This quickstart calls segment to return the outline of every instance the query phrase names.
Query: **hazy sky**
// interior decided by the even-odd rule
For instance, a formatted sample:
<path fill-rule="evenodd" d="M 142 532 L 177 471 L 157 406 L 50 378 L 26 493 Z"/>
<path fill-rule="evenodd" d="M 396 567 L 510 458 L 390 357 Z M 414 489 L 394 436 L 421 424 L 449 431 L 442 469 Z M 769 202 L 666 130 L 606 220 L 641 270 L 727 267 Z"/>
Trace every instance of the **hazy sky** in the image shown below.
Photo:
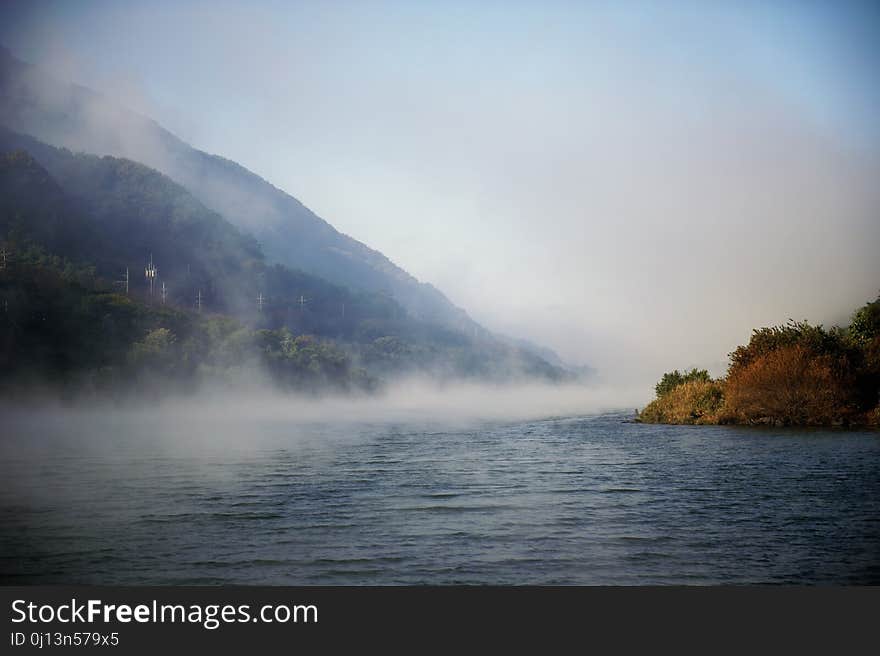
<path fill-rule="evenodd" d="M 748 339 L 750 328 L 795 318 L 837 323 L 880 290 L 880 3 L 812 2 L 452 2 L 5 2 L 0 40 L 18 56 L 114 96 L 153 117 L 197 147 L 236 160 L 297 197 L 336 227 L 380 250 L 420 279 L 433 283 L 488 327 L 548 344 L 569 359 L 650 378 L 669 368 L 697 365 L 722 373 L 728 350 Z"/>

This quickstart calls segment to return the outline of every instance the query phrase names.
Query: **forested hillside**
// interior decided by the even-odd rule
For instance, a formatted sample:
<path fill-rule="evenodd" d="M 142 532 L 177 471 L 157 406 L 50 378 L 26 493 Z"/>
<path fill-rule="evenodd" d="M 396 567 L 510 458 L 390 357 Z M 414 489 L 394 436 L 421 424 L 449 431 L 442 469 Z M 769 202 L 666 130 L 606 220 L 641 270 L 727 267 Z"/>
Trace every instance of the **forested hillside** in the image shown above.
<path fill-rule="evenodd" d="M 141 162 L 165 174 L 187 189 L 198 201 L 259 240 L 269 261 L 311 273 L 347 288 L 382 293 L 395 298 L 413 317 L 470 334 L 481 328 L 432 285 L 420 282 L 379 252 L 342 233 L 306 207 L 301 202 L 235 162 L 194 149 L 154 121 L 118 105 L 114 100 L 81 86 L 57 79 L 17 59 L 0 47 L 0 124 L 51 144 L 85 152 L 118 156 Z"/>
<path fill-rule="evenodd" d="M 389 295 L 348 289 L 302 272 L 267 262 L 259 245 L 166 176 L 130 160 L 71 153 L 0 128 L 0 214 L 0 246 L 3 250 L 0 290 L 4 310 L 2 359 L 9 381 L 89 381 L 93 387 L 114 387 L 122 380 L 170 381 L 190 388 L 206 376 L 232 380 L 254 367 L 284 386 L 302 389 L 340 388 L 374 389 L 380 380 L 408 373 L 500 379 L 530 376 L 559 381 L 566 372 L 529 353 L 505 345 L 487 336 L 470 336 L 413 318 Z M 145 270 L 151 260 L 156 270 L 151 286 Z"/>

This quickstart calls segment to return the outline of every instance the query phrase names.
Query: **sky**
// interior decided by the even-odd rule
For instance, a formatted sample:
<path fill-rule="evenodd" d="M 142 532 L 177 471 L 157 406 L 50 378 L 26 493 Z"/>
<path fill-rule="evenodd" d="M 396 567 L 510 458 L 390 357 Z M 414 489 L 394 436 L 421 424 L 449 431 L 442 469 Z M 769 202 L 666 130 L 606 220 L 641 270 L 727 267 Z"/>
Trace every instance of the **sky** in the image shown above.
<path fill-rule="evenodd" d="M 880 292 L 880 84 L 880 2 L 591 2 L 228 2 L 50 2 L 5 0 L 0 42 L 19 57 L 109 95 L 156 120 L 196 147 L 235 160 L 290 193 L 340 230 L 379 250 L 421 280 L 431 282 L 488 328 L 548 345 L 570 361 L 589 364 L 608 377 L 652 380 L 668 369 L 697 366 L 722 374 L 729 351 L 748 340 L 751 328 L 802 318 L 827 325 L 846 322 L 851 311 Z"/>

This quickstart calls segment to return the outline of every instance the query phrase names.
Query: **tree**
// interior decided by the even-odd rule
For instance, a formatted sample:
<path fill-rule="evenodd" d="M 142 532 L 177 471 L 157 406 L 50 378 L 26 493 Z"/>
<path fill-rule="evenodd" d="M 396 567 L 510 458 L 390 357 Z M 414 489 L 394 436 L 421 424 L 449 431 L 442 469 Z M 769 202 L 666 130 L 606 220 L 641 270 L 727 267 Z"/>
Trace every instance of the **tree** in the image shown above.
<path fill-rule="evenodd" d="M 143 340 L 132 345 L 129 354 L 129 364 L 138 370 L 143 369 L 156 373 L 171 374 L 177 360 L 175 347 L 176 337 L 172 331 L 166 328 L 159 328 L 149 331 Z"/>
<path fill-rule="evenodd" d="M 845 419 L 852 410 L 849 401 L 849 394 L 852 387 L 845 360 L 817 352 L 804 344 L 794 344 L 781 347 L 765 353 L 729 375 L 725 387 L 725 412 L 731 419 L 740 423 L 772 423 L 790 425 L 822 425 Z"/>
<path fill-rule="evenodd" d="M 861 307 L 853 314 L 848 331 L 849 336 L 858 344 L 863 345 L 869 342 L 880 335 L 880 294 L 876 300 L 868 303 Z"/>
<path fill-rule="evenodd" d="M 676 370 L 665 373 L 655 387 L 656 396 L 660 398 L 682 384 L 693 381 L 708 382 L 712 381 L 711 377 L 705 369 L 699 370 L 695 368 L 683 373 Z"/>

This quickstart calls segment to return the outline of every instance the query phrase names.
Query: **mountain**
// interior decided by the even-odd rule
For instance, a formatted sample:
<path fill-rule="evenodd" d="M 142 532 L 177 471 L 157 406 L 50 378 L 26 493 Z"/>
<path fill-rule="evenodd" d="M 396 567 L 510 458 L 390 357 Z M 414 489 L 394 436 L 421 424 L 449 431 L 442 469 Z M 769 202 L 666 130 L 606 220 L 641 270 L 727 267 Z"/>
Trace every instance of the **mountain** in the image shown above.
<path fill-rule="evenodd" d="M 355 306 L 354 297 L 348 290 L 304 273 L 268 265 L 258 243 L 194 198 L 188 191 L 164 175 L 144 165 L 124 159 L 83 154 L 49 146 L 29 136 L 17 134 L 0 126 L 0 152 L 23 151 L 28 157 L 7 158 L 0 207 L 5 210 L 0 228 L 8 230 L 13 210 L 34 216 L 35 205 L 44 206 L 29 222 L 21 221 L 18 229 L 52 253 L 96 264 L 98 275 L 118 279 L 128 267 L 133 275 L 132 290 L 143 286 L 141 269 L 151 257 L 160 270 L 159 280 L 170 285 L 170 299 L 184 305 L 200 291 L 208 308 L 239 315 L 255 304 L 258 293 L 270 294 L 275 302 L 292 301 L 295 296 L 306 295 L 311 299 L 331 298 Z M 286 287 L 277 285 L 276 269 L 286 274 Z"/>
<path fill-rule="evenodd" d="M 126 289 L 95 273 L 125 258 L 131 240 L 111 237 L 105 215 L 99 219 L 89 213 L 89 202 L 72 196 L 25 151 L 0 154 L 0 319 L 0 397 L 26 397 L 58 391 L 69 399 L 99 394 L 102 399 L 147 399 L 199 389 L 203 383 L 235 385 L 247 384 L 253 374 L 282 388 L 313 392 L 329 389 L 370 392 L 379 384 L 336 342 L 305 335 L 296 336 L 286 327 L 275 329 L 260 327 L 272 319 L 261 314 L 251 326 L 232 316 L 177 307 L 173 300 L 146 294 L 142 285 Z M 203 239 L 230 232 L 229 227 L 193 207 L 190 216 L 172 218 L 183 230 L 173 225 L 156 244 L 166 250 L 172 233 L 178 250 L 196 262 Z M 125 160 L 100 159 L 102 172 L 134 170 L 108 193 L 109 205 L 122 195 L 119 190 L 163 185 L 162 175 Z M 259 272 L 261 256 L 233 238 L 220 246 L 225 262 L 239 256 L 253 274 Z M 135 235 L 149 225 L 142 213 L 116 215 L 114 222 Z M 95 165 L 95 157 L 75 156 L 74 167 Z M 248 279 L 248 270 L 239 269 L 236 278 L 243 283 Z M 96 264 L 87 263 L 75 258 L 91 258 Z M 200 262 L 210 264 L 210 254 Z"/>
<path fill-rule="evenodd" d="M 268 260 L 305 271 L 346 287 L 390 294 L 413 316 L 471 334 L 484 330 L 433 286 L 418 281 L 379 252 L 336 230 L 297 200 L 235 162 L 197 150 L 150 119 L 118 105 L 106 97 L 84 87 L 57 80 L 42 71 L 15 58 L 8 50 L 0 48 L 0 123 L 17 132 L 32 135 L 45 142 L 78 151 L 122 157 L 143 163 L 169 176 L 192 193 L 204 205 L 255 237 L 262 244 Z"/>
<path fill-rule="evenodd" d="M 310 274 L 268 262 L 259 244 L 163 173 L 126 159 L 77 153 L 55 147 L 0 127 L 0 195 L 0 245 L 18 265 L 16 276 L 3 278 L 2 302 L 13 301 L 5 325 L 9 362 L 39 361 L 45 345 L 36 337 L 45 333 L 58 362 L 80 362 L 79 368 L 105 361 L 104 356 L 81 357 L 71 351 L 95 353 L 102 342 L 102 326 L 122 323 L 126 329 L 112 329 L 107 341 L 116 344 L 115 353 L 128 353 L 146 331 L 165 330 L 213 343 L 217 340 L 203 335 L 249 329 L 275 331 L 266 349 L 278 351 L 296 335 L 313 335 L 324 343 L 301 345 L 271 361 L 285 376 L 306 384 L 309 365 L 296 368 L 287 361 L 308 347 L 313 350 L 311 362 L 331 362 L 335 383 L 350 383 L 348 374 L 341 375 L 336 364 L 347 361 L 345 373 L 356 366 L 375 379 L 416 372 L 455 377 L 507 380 L 524 376 L 556 381 L 568 377 L 565 371 L 524 350 L 512 347 L 488 335 L 471 336 L 412 316 L 387 294 L 349 289 Z M 123 291 L 119 283 L 127 269 L 130 274 L 127 294 L 102 315 L 82 309 L 94 306 L 88 299 L 97 294 L 104 309 L 106 292 Z M 202 329 L 192 315 L 198 297 L 200 312 L 230 319 Z M 265 359 L 264 337 L 245 339 L 254 358 Z M 152 294 L 143 273 L 148 258 L 159 268 Z M 128 314 L 117 322 L 118 307 L 130 308 L 133 300 L 143 321 L 133 324 Z M 36 317 L 54 316 L 52 333 L 43 322 L 32 323 Z M 199 348 L 193 352 L 211 351 L 221 360 L 222 347 Z M 202 356 L 189 353 L 191 361 L 201 362 Z M 160 302 L 160 286 L 169 292 Z M 87 347 L 75 348 L 87 336 Z M 229 348 L 241 351 L 240 343 Z M 63 326 L 73 326 L 66 335 Z"/>

